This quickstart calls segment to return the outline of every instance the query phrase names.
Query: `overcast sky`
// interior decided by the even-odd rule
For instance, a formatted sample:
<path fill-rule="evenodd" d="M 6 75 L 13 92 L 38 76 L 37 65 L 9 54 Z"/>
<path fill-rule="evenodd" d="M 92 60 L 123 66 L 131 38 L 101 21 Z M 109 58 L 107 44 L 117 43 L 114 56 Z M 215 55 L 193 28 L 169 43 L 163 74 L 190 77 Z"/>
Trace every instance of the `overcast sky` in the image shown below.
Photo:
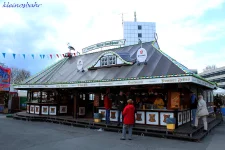
<path fill-rule="evenodd" d="M 105 0 L 7 0 L 9 1 L 0 0 L 0 61 L 11 67 L 14 66 L 30 70 L 33 74 L 41 70 L 59 60 L 55 55 L 50 59 L 49 54 L 62 54 L 68 51 L 67 45 L 68 41 L 76 50 L 81 51 L 81 49 L 92 44 L 109 40 L 114 40 L 123 38 L 123 33 L 121 19 L 121 13 L 124 13 L 124 21 L 133 21 L 133 12 L 137 11 L 137 21 L 150 22 L 156 22 L 156 27 L 160 48 L 169 55 L 184 65 L 191 69 L 196 69 L 200 72 L 208 65 L 215 65 L 218 67 L 225 66 L 225 0 L 130 0 L 115 0 L 111 1 Z M 37 2 L 37 4 L 43 4 L 38 7 L 32 8 L 11 8 L 3 7 L 4 3 L 11 3 L 22 4 L 27 3 L 31 4 Z M 20 57 L 13 58 L 12 53 L 20 54 Z M 40 54 L 49 55 L 42 59 L 40 58 Z M 35 55 L 34 60 L 31 56 L 31 53 Z M 7 53 L 4 59 L 2 53 Z M 25 60 L 22 54 L 26 54 Z"/>

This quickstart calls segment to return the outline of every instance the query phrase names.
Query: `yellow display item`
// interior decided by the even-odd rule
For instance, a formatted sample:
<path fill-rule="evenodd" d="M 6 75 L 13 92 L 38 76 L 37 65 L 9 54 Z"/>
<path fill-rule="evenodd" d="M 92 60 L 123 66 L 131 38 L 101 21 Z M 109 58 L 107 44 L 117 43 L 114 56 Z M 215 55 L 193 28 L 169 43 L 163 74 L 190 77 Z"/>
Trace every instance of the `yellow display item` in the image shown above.
<path fill-rule="evenodd" d="M 164 107 L 164 102 L 161 98 L 157 98 L 154 103 L 154 105 L 156 105 L 158 109 L 163 109 Z"/>
<path fill-rule="evenodd" d="M 97 123 L 101 122 L 101 119 L 94 119 L 94 122 Z"/>
<path fill-rule="evenodd" d="M 167 124 L 167 129 L 170 130 L 174 130 L 175 128 L 175 124 Z"/>

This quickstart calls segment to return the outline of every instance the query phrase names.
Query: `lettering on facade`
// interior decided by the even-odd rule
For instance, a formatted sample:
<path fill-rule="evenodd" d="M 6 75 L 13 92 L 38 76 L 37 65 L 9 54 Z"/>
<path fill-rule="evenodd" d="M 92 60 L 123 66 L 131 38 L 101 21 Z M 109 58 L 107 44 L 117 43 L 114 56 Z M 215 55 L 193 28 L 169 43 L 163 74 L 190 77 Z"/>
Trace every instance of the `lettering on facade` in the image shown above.
<path fill-rule="evenodd" d="M 142 81 L 128 81 L 128 84 L 142 84 L 144 82 Z"/>

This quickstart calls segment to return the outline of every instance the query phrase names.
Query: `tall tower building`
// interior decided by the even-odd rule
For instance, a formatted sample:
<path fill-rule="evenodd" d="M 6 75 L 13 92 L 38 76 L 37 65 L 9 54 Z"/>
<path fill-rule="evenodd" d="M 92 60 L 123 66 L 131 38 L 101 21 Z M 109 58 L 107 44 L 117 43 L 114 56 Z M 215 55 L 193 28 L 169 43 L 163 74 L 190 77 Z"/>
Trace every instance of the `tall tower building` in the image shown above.
<path fill-rule="evenodd" d="M 137 22 L 136 13 L 135 11 L 134 13 L 134 22 L 126 22 L 128 21 L 123 22 L 123 38 L 126 39 L 126 43 L 125 44 L 126 46 L 131 45 L 138 44 L 139 40 L 139 39 L 143 42 L 141 43 L 153 41 L 155 38 L 154 39 L 154 35 L 156 32 L 156 23 L 154 22 Z"/>

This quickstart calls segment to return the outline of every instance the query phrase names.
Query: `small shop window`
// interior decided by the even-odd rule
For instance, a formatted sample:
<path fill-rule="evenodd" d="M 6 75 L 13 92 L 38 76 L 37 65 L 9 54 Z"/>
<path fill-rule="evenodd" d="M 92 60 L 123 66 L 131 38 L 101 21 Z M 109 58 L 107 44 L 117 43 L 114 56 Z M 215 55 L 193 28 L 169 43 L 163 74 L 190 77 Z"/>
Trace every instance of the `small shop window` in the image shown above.
<path fill-rule="evenodd" d="M 94 96 L 96 95 L 92 94 L 89 94 L 89 100 L 94 100 Z"/>
<path fill-rule="evenodd" d="M 112 56 L 108 56 L 108 64 L 111 65 L 115 65 L 116 63 L 116 56 L 110 55 Z"/>
<path fill-rule="evenodd" d="M 101 66 L 107 66 L 108 64 L 108 58 L 105 56 L 101 58 Z"/>

